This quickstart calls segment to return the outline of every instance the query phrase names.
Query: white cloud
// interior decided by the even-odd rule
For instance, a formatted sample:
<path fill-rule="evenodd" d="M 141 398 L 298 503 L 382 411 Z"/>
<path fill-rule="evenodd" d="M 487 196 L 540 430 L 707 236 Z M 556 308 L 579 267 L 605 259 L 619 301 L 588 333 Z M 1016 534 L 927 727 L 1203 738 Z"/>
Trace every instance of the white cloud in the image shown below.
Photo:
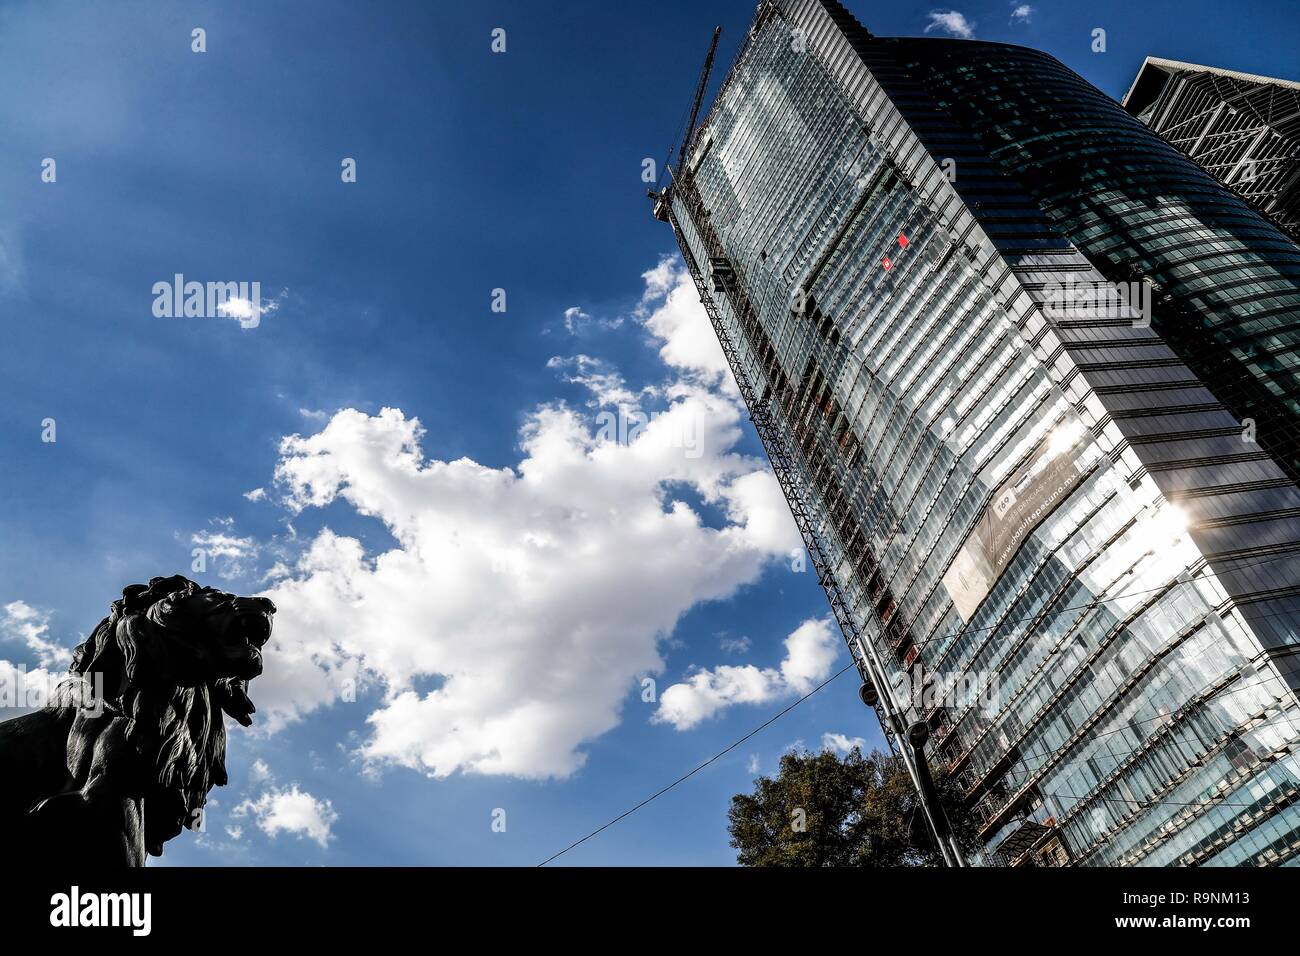
<path fill-rule="evenodd" d="M 252 299 L 236 296 L 231 296 L 218 304 L 217 311 L 219 316 L 237 320 L 243 328 L 254 328 L 258 326 L 262 318 L 278 310 L 287 293 L 287 289 L 275 297 L 263 303 L 260 298 Z"/>
<path fill-rule="evenodd" d="M 1017 4 L 1013 3 L 1013 7 L 1011 15 L 1010 22 L 1015 23 L 1027 23 L 1031 21 L 1032 14 L 1034 13 L 1034 7 L 1029 4 Z"/>
<path fill-rule="evenodd" d="M 940 31 L 951 36 L 967 39 L 973 38 L 976 23 L 967 19 L 963 13 L 953 10 L 935 10 L 928 13 L 929 23 L 925 28 L 924 33 Z"/>
<path fill-rule="evenodd" d="M 646 290 L 637 311 L 646 328 L 663 343 L 658 354 L 665 363 L 703 383 L 720 384 L 729 393 L 735 394 L 735 385 L 729 371 L 725 356 L 699 299 L 698 293 L 689 273 L 677 257 L 665 257 L 652 269 L 643 274 Z"/>
<path fill-rule="evenodd" d="M 628 388 L 622 375 L 603 360 L 580 354 L 569 357 L 554 356 L 548 360 L 547 368 L 564 372 L 566 381 L 584 386 L 592 393 L 593 398 L 588 404 L 592 407 L 607 405 L 635 405 L 642 394 L 653 394 L 654 389 L 644 389 L 638 394 Z"/>
<path fill-rule="evenodd" d="M 66 668 L 71 660 L 71 650 L 50 639 L 49 634 L 49 616 L 22 601 L 15 601 L 0 607 L 0 637 L 22 641 L 30 651 L 34 653 L 41 668 Z"/>
<path fill-rule="evenodd" d="M 420 421 L 392 407 L 372 416 L 350 409 L 338 412 L 318 434 L 284 438 L 276 477 L 294 513 L 340 501 L 384 524 L 398 544 L 383 554 L 367 554 L 359 540 L 324 529 L 309 541 L 291 574 L 266 591 L 280 607 L 266 672 L 256 684 L 259 713 L 270 731 L 338 699 L 357 682 L 382 691 L 360 754 L 370 766 L 401 765 L 441 777 L 457 772 L 565 777 L 583 765 L 582 746 L 619 724 L 621 706 L 645 675 L 662 669 L 659 647 L 685 612 L 698 603 L 729 597 L 800 543 L 778 485 L 764 462 L 734 452 L 746 423 L 739 402 L 692 377 L 662 389 L 668 405 L 628 441 L 613 440 L 565 405 L 543 405 L 529 415 L 521 432 L 522 459 L 512 468 L 490 468 L 467 459 L 425 460 Z M 646 308 L 676 292 L 680 273 L 663 268 L 647 274 Z M 674 492 L 686 488 L 724 516 L 712 526 Z M 418 677 L 438 680 L 434 690 L 416 691 Z M 689 449 L 679 439 L 687 432 L 696 437 Z"/>
<path fill-rule="evenodd" d="M 43 707 L 47 703 L 58 684 L 69 676 L 62 670 L 55 671 L 40 667 L 28 667 L 0 659 L 0 719 L 10 719 Z"/>
<path fill-rule="evenodd" d="M 272 780 L 272 774 L 268 765 L 264 760 L 259 758 L 250 766 L 249 775 L 250 782 L 266 782 Z"/>
<path fill-rule="evenodd" d="M 191 535 L 191 543 L 204 551 L 207 558 L 214 561 L 214 570 L 222 579 L 232 579 L 240 577 L 250 570 L 260 551 L 260 546 L 254 538 L 230 533 L 234 521 L 228 519 L 212 519 L 219 530 L 209 530 L 196 532 Z"/>
<path fill-rule="evenodd" d="M 720 637 L 719 644 L 721 649 L 728 654 L 743 654 L 748 652 L 752 645 L 752 641 L 748 636 L 732 637 L 724 633 Z"/>
<path fill-rule="evenodd" d="M 216 557 L 239 558 L 246 557 L 256 552 L 257 548 L 255 540 L 250 537 L 241 537 L 229 535 L 219 532 L 197 532 L 192 535 L 192 543 L 201 547 L 208 552 L 209 556 Z"/>
<path fill-rule="evenodd" d="M 760 760 L 758 754 L 751 754 L 747 762 L 747 772 L 751 774 L 755 774 L 759 772 L 760 768 Z"/>
<path fill-rule="evenodd" d="M 589 328 L 608 329 L 620 328 L 624 320 L 621 315 L 610 319 L 597 319 L 579 307 L 575 306 L 564 309 L 564 322 L 566 330 L 571 334 L 577 335 Z"/>
<path fill-rule="evenodd" d="M 402 765 L 440 778 L 458 772 L 542 778 L 568 776 L 585 763 L 584 745 L 617 726 L 642 677 L 662 671 L 661 649 L 684 614 L 699 603 L 728 598 L 800 544 L 780 488 L 764 461 L 736 452 L 748 422 L 713 341 L 717 362 L 689 346 L 693 328 L 711 340 L 712 332 L 684 271 L 668 259 L 645 274 L 646 290 L 634 314 L 661 344 L 676 377 L 636 392 L 613 367 L 587 356 L 553 361 L 605 402 L 653 394 L 663 407 L 633 434 L 610 436 L 596 415 L 554 403 L 529 412 L 520 433 L 521 458 L 511 467 L 491 468 L 469 459 L 426 460 L 421 422 L 400 409 L 338 411 L 314 433 L 283 438 L 273 497 L 293 513 L 339 504 L 383 524 L 396 543 L 385 551 L 368 552 L 360 540 L 325 527 L 309 536 L 265 547 L 280 560 L 264 579 L 279 609 L 266 670 L 254 687 L 261 732 L 272 733 L 320 708 L 358 699 L 366 702 L 369 728 L 356 751 L 369 770 Z M 229 522 L 208 532 L 237 538 Z M 682 497 L 708 505 L 708 520 Z M 802 680 L 793 663 L 790 681 Z"/>
<path fill-rule="evenodd" d="M 269 582 L 292 576 L 293 572 L 291 568 L 282 561 L 276 561 L 271 568 L 266 571 L 261 580 L 265 582 Z"/>
<path fill-rule="evenodd" d="M 242 838 L 243 830 L 242 826 L 236 825 L 230 825 L 225 827 L 225 831 L 232 840 L 238 841 Z"/>
<path fill-rule="evenodd" d="M 822 735 L 822 749 L 847 754 L 855 748 L 865 751 L 867 746 L 865 738 L 859 737 L 849 737 L 843 734 L 827 732 Z"/>
<path fill-rule="evenodd" d="M 564 319 L 566 328 L 572 335 L 580 324 L 591 320 L 591 316 L 579 307 L 571 307 L 564 310 Z"/>
<path fill-rule="evenodd" d="M 251 502 L 259 502 L 265 500 L 267 496 L 265 488 L 259 487 L 243 493 L 243 497 Z"/>
<path fill-rule="evenodd" d="M 259 828 L 269 836 L 274 837 L 281 831 L 312 839 L 322 847 L 326 847 L 332 835 L 332 826 L 339 818 L 329 800 L 319 800 L 294 784 L 287 788 L 271 788 L 255 799 L 247 799 L 232 809 L 231 816 L 239 818 L 251 815 Z M 232 839 L 239 839 L 243 829 L 236 826 L 237 833 L 231 833 Z"/>
<path fill-rule="evenodd" d="M 739 704 L 758 704 L 806 694 L 829 675 L 838 650 L 838 641 L 828 619 L 808 619 L 785 639 L 786 655 L 778 667 L 761 669 L 752 665 L 736 666 L 724 665 L 696 672 L 685 682 L 672 685 L 662 693 L 654 718 L 655 722 L 669 723 L 679 731 L 689 729 L 729 707 Z"/>
<path fill-rule="evenodd" d="M 642 675 L 661 669 L 658 643 L 694 603 L 727 597 L 798 542 L 776 481 L 760 463 L 727 451 L 691 458 L 672 445 L 673 415 L 694 415 L 708 435 L 703 448 L 729 450 L 739 438 L 740 413 L 734 403 L 699 389 L 688 393 L 626 445 L 597 440 L 574 412 L 561 407 L 543 407 L 531 416 L 524 430 L 524 458 L 515 469 L 490 469 L 466 459 L 450 462 L 422 460 L 419 423 L 390 408 L 373 417 L 351 410 L 339 413 L 319 435 L 286 439 L 278 475 L 294 508 L 322 506 L 340 498 L 386 524 L 400 546 L 371 559 L 356 540 L 322 530 L 300 561 L 295 578 L 279 582 L 268 592 L 280 608 L 271 666 L 257 684 L 259 712 L 279 723 L 338 698 L 342 676 L 376 680 L 387 693 L 361 753 L 372 761 L 396 763 L 444 776 L 458 770 L 537 776 L 566 776 L 582 764 L 580 746 L 618 724 L 620 704 Z M 667 489 L 679 481 L 725 511 L 727 522 L 713 529 Z M 419 695 L 410 684 L 422 674 L 445 678 L 435 691 Z"/>

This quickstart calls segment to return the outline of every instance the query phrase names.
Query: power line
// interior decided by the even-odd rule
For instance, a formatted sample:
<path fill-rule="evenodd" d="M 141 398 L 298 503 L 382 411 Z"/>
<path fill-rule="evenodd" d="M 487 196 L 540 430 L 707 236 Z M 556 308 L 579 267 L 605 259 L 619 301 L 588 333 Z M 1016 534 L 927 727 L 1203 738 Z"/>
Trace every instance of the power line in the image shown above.
<path fill-rule="evenodd" d="M 667 785 L 607 822 L 541 862 L 537 867 L 543 867 L 619 822 L 673 789 L 762 731 L 857 665 L 855 660 L 847 665 L 773 716 L 728 746 Z M 1044 796 L 1080 800 L 1087 799 L 1070 794 L 1045 793 Z M 1137 805 L 1137 801 L 1097 796 L 1104 800 L 1119 800 Z M 1216 800 L 1202 804 L 1186 804 L 1186 806 L 1219 804 Z M 1168 801 L 1157 799 L 1146 805 L 1164 803 Z M 1253 687 L 1270 682 L 1266 681 L 1246 686 Z M 1229 693 L 1236 693 L 1248 688 L 1242 687 Z"/>
<path fill-rule="evenodd" d="M 856 660 L 851 660 L 849 664 L 757 727 L 727 747 L 674 781 L 573 843 L 544 860 L 537 866 L 542 867 L 607 829 L 676 787 L 766 728 L 848 671 L 856 667 Z"/>
<path fill-rule="evenodd" d="M 675 788 L 765 729 L 858 664 L 855 657 L 843 668 L 761 724 L 728 746 L 667 785 L 607 822 L 541 862 L 537 867 L 543 867 L 596 836 Z M 1230 696 L 1243 690 L 1271 682 L 1271 678 L 1258 683 L 1237 688 L 1227 693 L 1213 695 L 1206 703 L 1222 697 Z M 1144 592 L 1131 592 L 1130 594 L 1108 599 L 1100 599 L 1082 607 L 1087 607 Z M 1262 559 L 1257 563 L 1263 563 L 1292 555 L 1285 555 Z M 1150 718 L 1136 723 L 1144 723 L 1163 718 Z M 1107 736 L 1120 730 L 1106 732 L 1097 736 Z M 1057 797 L 1072 796 L 1063 794 L 1049 794 Z M 991 629 L 1000 627 L 1012 622 L 1004 622 Z M 1152 590 L 1161 590 L 1165 588 L 1153 588 Z"/>
<path fill-rule="evenodd" d="M 541 862 L 537 867 L 543 867 L 609 828 L 675 788 L 762 731 L 858 664 L 855 658 L 840 670 L 757 727 L 688 772 L 612 819 Z M 1225 697 L 1257 685 L 1252 684 L 1234 689 L 1228 693 L 1213 695 L 1206 703 L 1218 698 Z M 1083 607 L 1121 599 L 1117 598 L 1101 599 Z M 1274 556 L 1257 562 L 1265 563 L 1285 556 Z M 1106 732 L 1097 736 L 1107 736 L 1119 730 Z M 1137 723 L 1144 723 L 1161 718 L 1151 718 Z M 1271 682 L 1271 678 L 1258 683 L 1263 684 Z M 1120 597 L 1131 597 L 1137 591 Z M 1013 622 L 1003 622 L 999 627 Z M 1070 796 L 1064 795 L 1051 794 L 1051 796 Z"/>

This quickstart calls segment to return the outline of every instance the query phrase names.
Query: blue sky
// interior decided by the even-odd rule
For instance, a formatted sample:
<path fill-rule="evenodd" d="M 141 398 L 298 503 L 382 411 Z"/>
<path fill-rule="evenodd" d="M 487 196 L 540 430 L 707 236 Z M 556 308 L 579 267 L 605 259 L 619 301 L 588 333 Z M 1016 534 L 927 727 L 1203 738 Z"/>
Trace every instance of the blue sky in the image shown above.
<path fill-rule="evenodd" d="M 848 658 L 817 629 L 826 607 L 811 575 L 790 570 L 787 527 L 684 287 L 668 229 L 647 214 L 641 160 L 661 161 L 683 117 L 712 25 L 724 24 L 721 62 L 728 62 L 753 13 L 745 3 L 185 3 L 0 2 L 0 448 L 0 659 L 35 667 L 87 633 L 125 584 L 189 568 L 196 545 L 211 551 L 205 582 L 277 596 L 283 645 L 252 693 L 274 705 L 257 734 L 233 734 L 230 787 L 216 792 L 207 834 L 170 843 L 162 862 L 181 864 L 530 864 L 549 856 L 746 733 Z M 1019 18 L 1004 1 L 956 5 L 975 36 L 1044 48 L 1118 98 L 1147 53 L 1294 79 L 1297 27 L 1268 3 L 1041 3 Z M 579 864 L 727 864 L 726 802 L 797 741 L 817 748 L 827 733 L 879 740 L 849 674 L 678 789 L 564 857 Z M 266 313 L 248 330 L 230 318 L 155 318 L 151 287 L 177 273 L 198 281 L 258 280 Z M 920 34 L 944 6 L 848 4 L 876 34 Z M 601 449 L 598 415 L 622 403 L 669 415 L 630 442 Z M 701 717 L 700 668 L 712 688 L 746 686 L 752 698 Z M 1096 26 L 1107 29 L 1107 53 L 1088 49 Z M 340 181 L 343 158 L 356 159 L 357 182 Z M 193 28 L 206 30 L 206 53 L 191 52 Z M 496 27 L 506 29 L 506 52 L 489 50 Z M 56 420 L 57 441 L 42 442 L 42 420 Z M 506 312 L 491 311 L 493 289 L 506 290 Z M 644 676 L 656 680 L 656 701 L 641 700 Z M 56 182 L 41 181 L 44 158 L 56 160 Z"/>

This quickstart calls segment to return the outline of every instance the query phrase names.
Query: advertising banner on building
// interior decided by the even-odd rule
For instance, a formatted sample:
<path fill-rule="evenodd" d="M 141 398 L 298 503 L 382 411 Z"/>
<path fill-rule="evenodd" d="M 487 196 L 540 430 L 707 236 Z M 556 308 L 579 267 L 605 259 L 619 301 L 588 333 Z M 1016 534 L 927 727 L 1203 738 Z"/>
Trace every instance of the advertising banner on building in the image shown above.
<path fill-rule="evenodd" d="M 1033 529 L 1065 499 L 1080 481 L 1083 471 L 1077 458 L 1078 446 L 1057 429 L 1037 445 L 1026 463 L 1009 475 L 996 489 L 993 497 L 945 574 L 943 582 L 963 620 L 969 621 Z"/>

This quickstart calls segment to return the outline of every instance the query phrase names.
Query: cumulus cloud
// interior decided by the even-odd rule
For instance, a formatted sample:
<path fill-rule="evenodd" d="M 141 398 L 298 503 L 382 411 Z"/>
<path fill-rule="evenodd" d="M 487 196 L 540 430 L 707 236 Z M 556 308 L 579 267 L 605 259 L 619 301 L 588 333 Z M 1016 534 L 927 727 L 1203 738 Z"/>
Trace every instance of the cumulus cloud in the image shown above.
<path fill-rule="evenodd" d="M 973 37 L 976 23 L 967 19 L 965 15 L 955 10 L 935 10 L 928 13 L 929 22 L 924 31 L 926 33 L 938 31 L 954 37 L 969 39 Z"/>
<path fill-rule="evenodd" d="M 6 604 L 0 610 L 0 638 L 21 641 L 34 655 L 41 668 L 66 668 L 71 661 L 71 649 L 61 645 L 49 638 L 49 616 L 20 600 Z"/>
<path fill-rule="evenodd" d="M 738 704 L 761 704 L 808 693 L 829 675 L 838 650 L 838 640 L 828 619 L 807 619 L 785 639 L 785 658 L 774 668 L 759 668 L 753 665 L 734 666 L 728 665 L 697 671 L 685 682 L 672 685 L 661 694 L 654 721 L 669 724 L 679 731 L 689 729 L 725 709 Z"/>
<path fill-rule="evenodd" d="M 256 551 L 256 541 L 250 537 L 239 537 L 217 532 L 197 532 L 192 535 L 192 543 L 201 546 L 211 556 L 215 557 L 238 558 L 246 557 Z"/>
<path fill-rule="evenodd" d="M 840 753 L 848 755 L 854 748 L 866 750 L 866 740 L 861 737 L 849 737 L 843 734 L 826 732 L 822 736 L 822 749 Z"/>
<path fill-rule="evenodd" d="M 799 542 L 776 481 L 761 462 L 730 451 L 740 437 L 741 413 L 735 403 L 703 389 L 688 389 L 629 444 L 600 439 L 573 410 L 547 405 L 531 414 L 522 432 L 523 459 L 513 468 L 492 469 L 469 460 L 424 460 L 421 423 L 392 408 L 371 417 L 355 410 L 340 411 L 318 435 L 284 439 L 277 478 L 294 510 L 322 507 L 340 499 L 386 526 L 399 545 L 372 558 L 358 540 L 324 529 L 313 539 L 292 575 L 267 591 L 280 608 L 272 652 L 276 664 L 258 681 L 258 710 L 276 726 L 339 698 L 346 680 L 371 682 L 385 692 L 360 753 L 371 762 L 401 764 L 440 777 L 459 771 L 540 777 L 569 775 L 583 763 L 581 745 L 616 726 L 622 702 L 639 677 L 662 668 L 658 645 L 693 604 L 728 597 Z M 677 415 L 696 419 L 710 453 L 691 457 L 676 445 Z M 726 515 L 715 528 L 669 490 L 685 486 Z M 412 686 L 418 677 L 441 677 L 441 686 L 421 694 Z"/>
<path fill-rule="evenodd" d="M 293 784 L 285 788 L 271 787 L 255 799 L 248 799 L 232 808 L 231 815 L 236 818 L 251 817 L 262 831 L 273 838 L 282 832 L 312 839 L 324 849 L 332 836 L 332 827 L 339 819 L 329 800 L 320 800 Z M 237 841 L 242 835 L 242 826 L 227 827 L 227 833 Z"/>
<path fill-rule="evenodd" d="M 617 369 L 589 356 L 553 360 L 551 365 L 592 391 L 595 407 L 651 395 L 659 408 L 635 429 L 611 435 L 598 414 L 551 402 L 529 412 L 520 431 L 520 457 L 510 467 L 488 467 L 470 459 L 426 459 L 422 424 L 413 414 L 391 407 L 374 414 L 343 408 L 307 433 L 283 438 L 271 498 L 294 514 L 339 506 L 382 524 L 394 543 L 375 550 L 327 526 L 274 548 L 276 566 L 262 578 L 279 609 L 266 672 L 257 681 L 258 732 L 271 733 L 324 707 L 363 700 L 367 725 L 354 751 L 370 771 L 401 765 L 440 778 L 459 772 L 540 778 L 569 776 L 584 764 L 584 745 L 615 727 L 644 676 L 662 671 L 661 652 L 683 614 L 702 602 L 727 599 L 801 543 L 778 484 L 765 461 L 736 451 L 749 426 L 702 308 L 681 263 L 666 259 L 649 272 L 634 315 L 668 363 L 669 380 L 639 390 L 626 383 Z M 792 687 L 804 680 L 794 661 L 783 678 Z M 224 525 L 207 532 L 239 538 Z M 239 550 L 244 541 L 218 543 Z"/>
<path fill-rule="evenodd" d="M 645 326 L 661 343 L 659 353 L 665 364 L 686 374 L 699 382 L 719 385 L 729 393 L 735 394 L 735 384 L 729 373 L 725 356 L 699 299 L 698 293 L 688 272 L 679 258 L 666 256 L 652 269 L 642 275 L 647 287 L 636 312 Z"/>
<path fill-rule="evenodd" d="M 520 433 L 521 459 L 511 467 L 491 468 L 469 459 L 426 460 L 420 420 L 392 407 L 372 416 L 351 408 L 338 412 L 315 434 L 285 437 L 275 476 L 283 504 L 295 514 L 340 503 L 383 524 L 397 545 L 369 554 L 358 539 L 323 527 L 265 592 L 280 607 L 267 670 L 258 682 L 258 709 L 269 732 L 364 689 L 372 710 L 358 754 L 371 769 L 398 764 L 439 777 L 461 772 L 542 778 L 568 776 L 584 763 L 583 745 L 618 725 L 623 704 L 645 675 L 662 670 L 661 648 L 683 614 L 699 603 L 727 598 L 800 544 L 798 533 L 767 463 L 735 451 L 746 424 L 742 405 L 717 383 L 725 367 L 684 343 L 712 332 L 683 270 L 668 260 L 648 272 L 637 315 L 660 343 L 678 376 L 653 391 L 665 406 L 631 434 L 612 435 L 570 406 L 549 403 L 530 412 Z M 552 363 L 589 386 L 601 402 L 636 396 L 615 369 L 588 357 Z M 797 659 L 787 666 L 789 687 L 806 681 Z M 709 505 L 709 521 L 683 497 Z"/>
<path fill-rule="evenodd" d="M 1012 3 L 1013 8 L 1010 19 L 1010 23 L 1030 23 L 1035 8 L 1029 4 Z"/>
<path fill-rule="evenodd" d="M 591 320 L 591 316 L 580 308 L 575 306 L 565 309 L 564 314 L 564 319 L 567 330 L 571 333 L 575 332 L 578 325 Z"/>

